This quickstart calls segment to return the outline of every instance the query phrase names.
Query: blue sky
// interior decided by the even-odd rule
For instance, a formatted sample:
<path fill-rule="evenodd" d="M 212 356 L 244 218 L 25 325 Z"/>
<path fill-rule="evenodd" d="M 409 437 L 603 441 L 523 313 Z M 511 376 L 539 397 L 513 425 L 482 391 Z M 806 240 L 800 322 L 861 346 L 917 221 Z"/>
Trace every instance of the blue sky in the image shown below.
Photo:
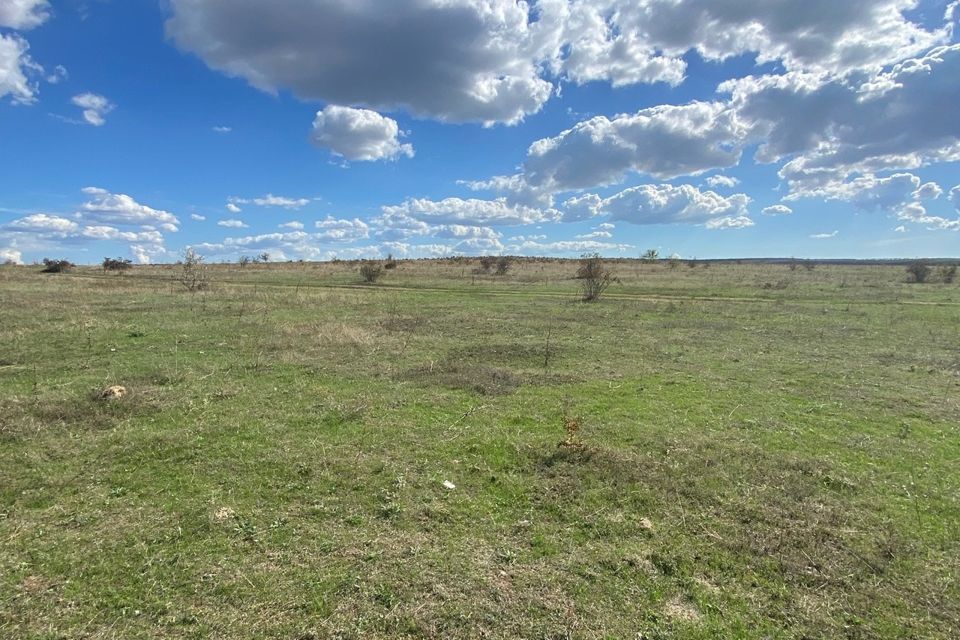
<path fill-rule="evenodd" d="M 495 254 L 636 256 L 650 248 L 687 257 L 907 257 L 960 255 L 960 49 L 956 36 L 958 3 L 899 0 L 777 0 L 763 3 L 696 0 L 397 0 L 391 2 L 328 0 L 0 0 L 0 259 L 27 262 L 57 256 L 88 264 L 119 255 L 141 262 L 175 262 L 191 246 L 214 262 L 267 252 L 274 260 Z"/>

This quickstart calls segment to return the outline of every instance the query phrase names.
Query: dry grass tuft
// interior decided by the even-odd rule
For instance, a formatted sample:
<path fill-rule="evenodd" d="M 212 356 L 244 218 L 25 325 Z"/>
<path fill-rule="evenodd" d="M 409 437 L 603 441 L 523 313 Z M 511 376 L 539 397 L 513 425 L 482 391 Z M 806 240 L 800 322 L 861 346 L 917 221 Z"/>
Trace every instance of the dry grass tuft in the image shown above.
<path fill-rule="evenodd" d="M 118 385 L 113 385 L 101 389 L 97 394 L 97 399 L 101 400 L 112 401 L 121 399 L 127 395 L 127 390 L 124 386 Z"/>

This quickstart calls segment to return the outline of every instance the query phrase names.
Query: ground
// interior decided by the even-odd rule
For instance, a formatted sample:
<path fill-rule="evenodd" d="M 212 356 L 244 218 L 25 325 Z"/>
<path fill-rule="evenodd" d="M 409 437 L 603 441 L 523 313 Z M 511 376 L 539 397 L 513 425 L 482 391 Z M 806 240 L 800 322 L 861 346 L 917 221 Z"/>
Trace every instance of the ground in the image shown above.
<path fill-rule="evenodd" d="M 64 274 L 40 274 L 40 267 L 0 267 L 0 638 L 957 638 L 960 623 L 960 285 L 908 283 L 903 266 L 824 265 L 608 263 L 619 279 L 597 303 L 578 302 L 574 261 L 524 261 L 500 276 L 476 272 L 477 261 L 402 261 L 375 284 L 363 284 L 356 262 L 209 266 L 209 288 L 189 293 L 177 280 L 176 266 L 137 267 L 123 274 L 82 267 Z M 115 384 L 126 389 L 118 398 L 101 393 Z"/>

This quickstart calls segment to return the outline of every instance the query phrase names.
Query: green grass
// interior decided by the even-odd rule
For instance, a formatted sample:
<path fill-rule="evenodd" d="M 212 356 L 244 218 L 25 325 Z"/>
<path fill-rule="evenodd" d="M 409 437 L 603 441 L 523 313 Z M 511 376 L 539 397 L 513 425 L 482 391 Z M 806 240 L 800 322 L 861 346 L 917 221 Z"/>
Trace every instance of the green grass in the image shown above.
<path fill-rule="evenodd" d="M 176 267 L 139 267 L 122 276 L 81 268 L 69 274 L 44 275 L 29 267 L 0 267 L 0 638 L 476 638 L 956 638 L 960 627 L 960 286 L 906 283 L 902 266 L 843 266 L 791 271 L 785 266 L 720 264 L 694 268 L 621 262 L 613 267 L 621 279 L 598 304 L 578 303 L 573 263 L 524 261 L 503 277 L 475 275 L 469 261 L 403 262 L 377 285 L 363 286 L 355 263 L 211 267 L 211 289 L 190 295 L 174 281 Z M 565 418 L 579 420 L 581 447 L 563 447 Z M 97 389 L 124 384 L 130 395 L 113 403 L 96 399 Z"/>

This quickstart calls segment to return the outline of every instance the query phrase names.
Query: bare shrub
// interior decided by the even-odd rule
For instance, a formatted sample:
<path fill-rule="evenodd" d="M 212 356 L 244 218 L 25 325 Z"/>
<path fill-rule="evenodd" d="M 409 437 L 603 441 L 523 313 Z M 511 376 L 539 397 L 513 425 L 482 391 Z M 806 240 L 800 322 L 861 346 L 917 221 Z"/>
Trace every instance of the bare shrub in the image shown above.
<path fill-rule="evenodd" d="M 497 256 L 481 256 L 479 259 L 479 266 L 476 270 L 477 273 L 490 273 L 492 269 L 493 269 L 497 262 Z"/>
<path fill-rule="evenodd" d="M 360 267 L 359 272 L 365 283 L 375 283 L 383 274 L 383 267 L 380 263 L 374 262 L 364 262 Z"/>
<path fill-rule="evenodd" d="M 815 270 L 816 266 L 816 262 L 810 259 L 802 261 L 804 266 L 807 271 L 811 271 Z"/>
<path fill-rule="evenodd" d="M 585 254 L 582 258 L 576 276 L 581 282 L 582 300 L 588 302 L 596 301 L 615 280 L 615 278 L 610 270 L 606 268 L 599 254 Z"/>
<path fill-rule="evenodd" d="M 238 263 L 241 268 L 244 268 L 252 262 L 252 257 L 245 255 L 239 257 Z"/>
<path fill-rule="evenodd" d="M 501 276 L 506 275 L 512 266 L 512 259 L 508 256 L 502 256 L 497 259 L 496 264 L 496 268 L 495 275 Z"/>
<path fill-rule="evenodd" d="M 388 254 L 388 255 L 383 265 L 384 269 L 389 270 L 393 270 L 398 266 L 398 262 L 393 258 L 392 254 Z"/>
<path fill-rule="evenodd" d="M 923 262 L 915 261 L 906 266 L 906 270 L 910 281 L 916 283 L 925 283 L 932 269 Z"/>
<path fill-rule="evenodd" d="M 942 283 L 949 284 L 954 282 L 958 268 L 957 265 L 941 265 L 937 271 L 938 278 Z"/>
<path fill-rule="evenodd" d="M 63 273 L 68 272 L 74 268 L 74 264 L 65 259 L 54 259 L 44 258 L 42 262 L 44 266 L 43 273 Z"/>
<path fill-rule="evenodd" d="M 204 258 L 192 248 L 188 248 L 185 252 L 182 259 L 179 263 L 180 269 L 177 278 L 180 283 L 190 292 L 194 292 L 208 288 L 208 277 L 207 266 L 204 262 Z"/>
<path fill-rule="evenodd" d="M 649 249 L 643 253 L 640 258 L 642 262 L 647 263 L 654 263 L 659 260 L 659 253 L 657 249 Z"/>

